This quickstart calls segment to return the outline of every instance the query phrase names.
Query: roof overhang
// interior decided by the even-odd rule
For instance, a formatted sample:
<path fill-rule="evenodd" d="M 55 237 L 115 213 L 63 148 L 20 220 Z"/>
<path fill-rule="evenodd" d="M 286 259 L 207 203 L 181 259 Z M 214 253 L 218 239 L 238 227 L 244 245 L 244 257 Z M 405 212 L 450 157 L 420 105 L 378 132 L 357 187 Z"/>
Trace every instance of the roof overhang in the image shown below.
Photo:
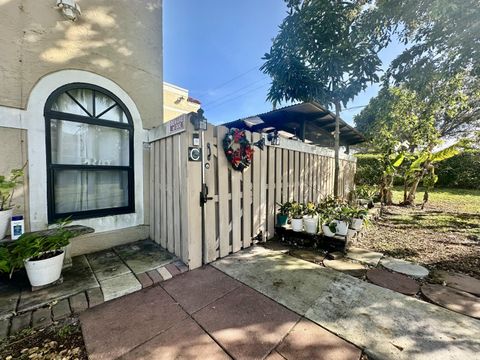
<path fill-rule="evenodd" d="M 295 136 L 305 141 L 319 146 L 330 147 L 334 147 L 335 115 L 330 111 L 319 104 L 315 102 L 304 102 L 250 117 L 222 124 L 229 128 L 233 127 L 262 133 L 269 132 L 276 130 Z M 341 119 L 340 120 L 340 145 L 343 146 L 355 145 L 366 141 L 365 137 L 358 131 Z"/>

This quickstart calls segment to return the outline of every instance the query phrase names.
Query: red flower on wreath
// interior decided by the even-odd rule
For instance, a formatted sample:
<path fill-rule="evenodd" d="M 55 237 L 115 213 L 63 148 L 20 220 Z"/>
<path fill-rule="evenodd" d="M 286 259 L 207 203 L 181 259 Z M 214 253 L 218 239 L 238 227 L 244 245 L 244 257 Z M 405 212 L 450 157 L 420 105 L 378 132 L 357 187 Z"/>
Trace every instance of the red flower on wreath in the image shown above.
<path fill-rule="evenodd" d="M 253 157 L 254 150 L 251 146 L 249 140 L 247 139 L 245 131 L 240 131 L 242 130 L 232 128 L 226 135 L 223 141 L 223 146 L 226 156 L 228 160 L 231 164 L 234 169 L 238 171 L 242 171 L 250 165 Z M 231 147 L 234 143 L 240 145 L 235 150 Z"/>

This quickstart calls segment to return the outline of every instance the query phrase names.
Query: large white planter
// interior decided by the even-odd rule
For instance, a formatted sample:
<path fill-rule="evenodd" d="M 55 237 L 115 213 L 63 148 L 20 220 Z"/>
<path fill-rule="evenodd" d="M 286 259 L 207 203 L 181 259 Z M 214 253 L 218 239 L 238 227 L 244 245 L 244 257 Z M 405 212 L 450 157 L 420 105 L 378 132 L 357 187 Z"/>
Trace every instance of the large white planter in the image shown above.
<path fill-rule="evenodd" d="M 337 225 L 336 234 L 342 236 L 346 236 L 348 232 L 348 222 L 339 220 L 333 220 L 335 221 Z"/>
<path fill-rule="evenodd" d="M 299 232 L 303 231 L 303 219 L 296 219 L 292 218 L 291 221 L 292 230 L 296 232 Z"/>
<path fill-rule="evenodd" d="M 34 261 L 28 260 L 24 261 L 25 268 L 30 282 L 32 286 L 42 286 L 47 285 L 56 281 L 60 278 L 64 259 L 65 253 L 62 249 L 61 253 L 53 257 L 47 259 Z"/>
<path fill-rule="evenodd" d="M 0 211 L 0 240 L 4 238 L 5 238 L 7 230 L 9 227 L 12 215 L 12 208 L 8 210 Z"/>
<path fill-rule="evenodd" d="M 325 236 L 330 237 L 334 237 L 335 235 L 335 233 L 331 231 L 328 225 L 329 224 L 323 224 L 322 227 L 323 232 Z"/>
<path fill-rule="evenodd" d="M 318 229 L 318 217 L 316 216 L 312 217 L 304 217 L 303 222 L 304 220 L 304 224 L 305 230 L 306 232 L 312 234 L 316 234 Z"/>
<path fill-rule="evenodd" d="M 350 227 L 351 229 L 356 230 L 358 231 L 362 229 L 364 220 L 360 218 L 353 218 L 351 222 Z"/>

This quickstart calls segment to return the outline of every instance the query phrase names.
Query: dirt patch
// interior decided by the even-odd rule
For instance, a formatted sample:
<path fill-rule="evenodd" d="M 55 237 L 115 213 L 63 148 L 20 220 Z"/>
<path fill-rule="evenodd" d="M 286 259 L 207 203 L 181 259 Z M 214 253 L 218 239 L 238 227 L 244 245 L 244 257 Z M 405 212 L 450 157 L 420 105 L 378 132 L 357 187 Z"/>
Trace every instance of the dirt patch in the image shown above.
<path fill-rule="evenodd" d="M 18 334 L 0 342 L 0 360 L 17 360 L 30 359 L 55 360 L 59 359 L 66 360 L 71 360 L 75 359 L 82 360 L 87 360 L 88 358 L 81 331 L 79 320 L 76 318 L 69 318 L 43 329 L 37 330 L 28 329 Z"/>
<path fill-rule="evenodd" d="M 382 217 L 379 221 L 367 229 L 364 237 L 358 240 L 358 246 L 378 251 L 390 256 L 416 262 L 426 266 L 431 270 L 438 269 L 457 271 L 480 278 L 480 214 L 472 213 L 458 212 L 454 204 L 442 203 L 429 205 L 424 211 L 418 208 L 395 206 L 386 207 Z"/>

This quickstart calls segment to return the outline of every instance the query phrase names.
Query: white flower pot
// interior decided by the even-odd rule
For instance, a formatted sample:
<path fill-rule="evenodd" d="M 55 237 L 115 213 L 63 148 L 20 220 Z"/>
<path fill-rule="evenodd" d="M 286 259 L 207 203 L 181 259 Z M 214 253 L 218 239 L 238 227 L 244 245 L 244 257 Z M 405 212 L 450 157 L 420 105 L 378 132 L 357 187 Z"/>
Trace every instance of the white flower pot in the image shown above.
<path fill-rule="evenodd" d="M 304 223 L 305 231 L 310 234 L 316 234 L 318 229 L 318 217 L 316 216 L 312 217 L 304 217 L 303 222 L 304 220 Z"/>
<path fill-rule="evenodd" d="M 296 219 L 292 218 L 291 221 L 292 230 L 296 232 L 299 232 L 303 231 L 303 219 Z"/>
<path fill-rule="evenodd" d="M 7 209 L 9 210 L 0 211 L 0 240 L 4 238 L 5 238 L 7 230 L 9 227 L 12 215 L 12 209 Z"/>
<path fill-rule="evenodd" d="M 356 230 L 358 231 L 362 229 L 363 225 L 363 219 L 359 218 L 353 218 L 351 222 L 350 227 L 351 229 Z"/>
<path fill-rule="evenodd" d="M 322 227 L 323 232 L 325 236 L 330 237 L 334 237 L 335 235 L 335 233 L 331 231 L 328 225 L 329 224 L 323 224 Z"/>
<path fill-rule="evenodd" d="M 339 220 L 335 220 L 333 221 L 337 223 L 336 235 L 345 236 L 347 235 L 348 231 L 348 222 Z"/>
<path fill-rule="evenodd" d="M 25 268 L 30 282 L 32 286 L 42 286 L 47 285 L 56 281 L 60 278 L 65 254 L 65 252 L 61 249 L 61 253 L 53 257 L 47 259 L 34 261 L 28 260 L 24 261 Z"/>

